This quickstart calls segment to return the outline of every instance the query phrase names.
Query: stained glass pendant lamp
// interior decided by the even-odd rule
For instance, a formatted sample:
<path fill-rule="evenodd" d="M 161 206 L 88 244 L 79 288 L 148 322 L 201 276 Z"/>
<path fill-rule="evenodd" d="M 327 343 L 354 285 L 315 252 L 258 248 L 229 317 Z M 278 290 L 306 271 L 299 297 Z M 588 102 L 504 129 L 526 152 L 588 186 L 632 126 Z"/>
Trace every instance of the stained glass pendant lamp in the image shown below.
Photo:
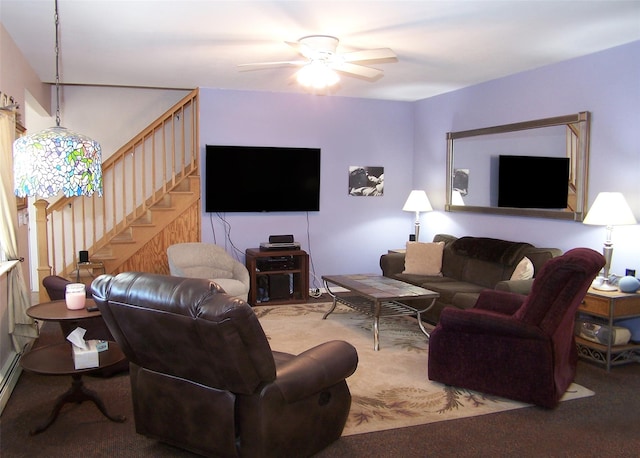
<path fill-rule="evenodd" d="M 102 197 L 102 168 L 101 147 L 96 141 L 60 126 L 60 88 L 59 65 L 59 28 L 58 1 L 55 0 L 55 21 L 56 85 L 56 126 L 30 135 L 23 136 L 15 141 L 13 147 L 14 175 L 14 185 L 15 193 L 18 197 L 37 196 L 45 198 L 55 196 L 61 191 L 67 197 L 84 195 L 89 197 L 96 192 Z"/>

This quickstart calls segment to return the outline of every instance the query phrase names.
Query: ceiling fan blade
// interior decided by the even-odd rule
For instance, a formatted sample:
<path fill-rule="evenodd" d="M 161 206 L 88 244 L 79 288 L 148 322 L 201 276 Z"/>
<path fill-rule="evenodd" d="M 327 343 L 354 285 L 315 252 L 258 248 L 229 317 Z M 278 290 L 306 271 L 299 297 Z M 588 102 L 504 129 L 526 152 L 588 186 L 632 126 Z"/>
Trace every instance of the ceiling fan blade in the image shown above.
<path fill-rule="evenodd" d="M 295 49 L 299 54 L 308 59 L 313 59 L 317 57 L 318 52 L 306 44 L 298 42 L 285 41 L 285 43 Z"/>
<path fill-rule="evenodd" d="M 373 79 L 378 78 L 382 76 L 384 72 L 381 70 L 373 68 L 346 62 L 341 63 L 337 63 L 330 65 L 334 70 L 355 75 L 369 79 Z"/>
<path fill-rule="evenodd" d="M 396 54 L 389 48 L 380 48 L 378 49 L 374 49 L 342 53 L 341 57 L 345 62 L 364 61 L 372 60 L 389 59 L 397 58 Z"/>
<path fill-rule="evenodd" d="M 306 60 L 298 60 L 294 61 L 278 61 L 270 62 L 254 63 L 238 64 L 237 67 L 248 67 L 252 66 L 254 67 L 277 66 L 292 65 L 299 66 L 308 63 Z"/>
<path fill-rule="evenodd" d="M 299 42 L 285 41 L 285 43 L 293 48 L 298 51 L 300 50 L 303 45 L 300 43 Z"/>

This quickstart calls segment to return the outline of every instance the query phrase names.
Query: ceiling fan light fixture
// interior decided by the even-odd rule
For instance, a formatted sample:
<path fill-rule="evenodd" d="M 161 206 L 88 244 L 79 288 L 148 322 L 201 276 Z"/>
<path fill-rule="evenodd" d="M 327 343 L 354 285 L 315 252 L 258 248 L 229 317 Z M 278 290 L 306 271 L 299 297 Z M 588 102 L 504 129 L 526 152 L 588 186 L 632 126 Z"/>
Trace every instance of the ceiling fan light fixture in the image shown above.
<path fill-rule="evenodd" d="M 337 51 L 339 40 L 335 37 L 327 35 L 311 35 L 300 38 L 297 42 L 284 41 L 305 59 L 245 64 L 239 64 L 240 67 L 253 66 L 257 69 L 275 65 L 280 66 L 288 65 L 300 68 L 295 75 L 299 84 L 311 90 L 321 92 L 325 89 L 335 85 L 340 81 L 342 75 L 357 77 L 365 80 L 376 81 L 384 75 L 383 70 L 367 66 L 374 61 L 397 62 L 397 55 L 389 48 L 379 48 L 339 53 Z"/>
<path fill-rule="evenodd" d="M 340 79 L 339 75 L 325 63 L 321 61 L 315 60 L 306 65 L 299 70 L 297 74 L 297 81 L 303 86 L 315 89 L 323 89 L 334 85 L 338 83 Z"/>

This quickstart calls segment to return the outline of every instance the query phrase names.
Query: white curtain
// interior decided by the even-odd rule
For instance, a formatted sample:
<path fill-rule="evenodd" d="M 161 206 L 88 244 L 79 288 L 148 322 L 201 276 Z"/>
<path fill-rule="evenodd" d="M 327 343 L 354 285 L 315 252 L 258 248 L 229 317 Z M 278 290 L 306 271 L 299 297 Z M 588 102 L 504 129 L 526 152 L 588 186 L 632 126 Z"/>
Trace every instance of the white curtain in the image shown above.
<path fill-rule="evenodd" d="M 17 207 L 16 200 L 13 190 L 13 141 L 15 137 L 15 113 L 7 110 L 0 110 L 0 165 L 0 178 L 1 182 L 0 193 L 0 244 L 4 251 L 8 260 L 19 260 L 17 240 Z M 33 319 L 25 313 L 30 304 L 30 294 L 25 282 L 21 263 L 17 263 L 15 267 L 8 272 L 8 312 L 9 330 L 16 353 L 21 353 L 25 346 L 37 336 L 37 327 Z"/>

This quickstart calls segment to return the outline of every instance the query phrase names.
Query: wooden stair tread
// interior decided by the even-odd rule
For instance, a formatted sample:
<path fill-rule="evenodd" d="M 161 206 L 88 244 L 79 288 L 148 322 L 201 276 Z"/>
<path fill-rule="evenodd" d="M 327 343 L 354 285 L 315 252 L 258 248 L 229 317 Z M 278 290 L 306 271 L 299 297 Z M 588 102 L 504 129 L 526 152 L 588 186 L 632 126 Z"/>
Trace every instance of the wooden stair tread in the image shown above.
<path fill-rule="evenodd" d="M 133 239 L 123 239 L 119 240 L 113 240 L 109 243 L 115 245 L 133 244 L 138 243 Z"/>

